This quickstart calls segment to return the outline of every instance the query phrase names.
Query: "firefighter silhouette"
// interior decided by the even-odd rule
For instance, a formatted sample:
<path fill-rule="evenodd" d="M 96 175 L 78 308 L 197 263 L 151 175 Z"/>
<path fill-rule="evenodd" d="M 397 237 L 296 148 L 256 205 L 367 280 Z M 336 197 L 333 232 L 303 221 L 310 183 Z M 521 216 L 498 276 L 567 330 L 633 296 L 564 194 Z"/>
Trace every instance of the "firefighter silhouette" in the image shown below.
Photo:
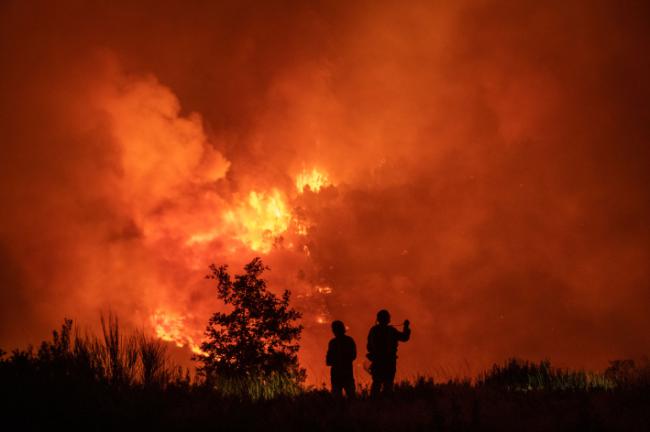
<path fill-rule="evenodd" d="M 356 358 L 356 345 L 353 339 L 349 336 L 345 334 L 346 329 L 344 324 L 340 319 L 332 322 L 332 330 L 335 336 L 329 343 L 326 358 L 326 364 L 331 367 L 331 386 L 333 395 L 341 397 L 344 389 L 347 397 L 354 397 L 355 393 L 355 384 L 353 370 L 353 362 Z"/>
<path fill-rule="evenodd" d="M 392 390 L 396 371 L 397 351 L 399 341 L 404 342 L 408 341 L 411 333 L 409 320 L 405 320 L 403 326 L 403 331 L 397 330 L 394 326 L 390 325 L 390 315 L 388 311 L 384 309 L 377 312 L 377 323 L 370 330 L 368 335 L 367 346 L 368 353 L 367 356 L 371 363 L 370 370 L 372 378 L 371 395 L 376 396 L 382 393 L 390 393 Z"/>

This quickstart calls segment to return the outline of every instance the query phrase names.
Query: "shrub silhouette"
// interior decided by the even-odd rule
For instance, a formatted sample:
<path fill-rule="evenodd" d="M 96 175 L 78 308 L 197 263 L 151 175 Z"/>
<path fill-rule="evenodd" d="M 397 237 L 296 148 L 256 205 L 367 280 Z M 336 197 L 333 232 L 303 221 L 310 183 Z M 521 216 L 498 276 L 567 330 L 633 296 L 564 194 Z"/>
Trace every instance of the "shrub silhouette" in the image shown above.
<path fill-rule="evenodd" d="M 639 364 L 631 359 L 626 359 L 610 361 L 610 366 L 604 371 L 604 376 L 616 384 L 617 386 L 626 388 L 643 387 L 647 388 L 650 387 L 650 360 L 645 356 L 640 359 Z"/>
<path fill-rule="evenodd" d="M 534 390 L 538 391 L 578 390 L 611 389 L 617 384 L 606 375 L 580 370 L 566 370 L 552 366 L 549 360 L 544 360 L 537 363 L 514 358 L 510 358 L 503 365 L 494 364 L 492 368 L 479 376 L 477 382 L 478 386 L 488 386 L 507 390 L 524 391 Z"/>
<path fill-rule="evenodd" d="M 119 326 L 117 317 L 109 315 L 107 320 L 101 315 L 102 337 L 89 334 L 81 334 L 70 319 L 64 319 L 60 329 L 52 331 L 52 339 L 42 341 L 36 353 L 31 346 L 24 350 L 16 350 L 6 359 L 0 354 L 0 374 L 18 382 L 25 380 L 41 387 L 58 385 L 68 388 L 72 382 L 78 387 L 86 389 L 97 388 L 111 388 L 117 390 L 129 388 L 162 388 L 189 384 L 189 377 L 179 367 L 169 362 L 166 345 L 162 342 L 146 335 L 141 331 L 135 331 L 124 335 Z"/>
<path fill-rule="evenodd" d="M 297 354 L 302 326 L 295 323 L 301 316 L 299 312 L 289 307 L 290 292 L 286 289 L 280 298 L 268 290 L 266 282 L 261 276 L 267 268 L 258 256 L 244 267 L 245 273 L 236 275 L 232 278 L 225 266 L 210 265 L 210 274 L 206 277 L 217 281 L 217 297 L 233 309 L 228 313 L 216 312 L 209 320 L 205 333 L 207 340 L 200 346 L 204 353 L 194 357 L 204 364 L 197 370 L 205 379 L 207 383 L 223 390 L 233 389 L 233 394 L 241 394 L 242 388 L 252 390 L 264 384 L 271 385 L 282 393 L 291 389 L 296 390 L 305 378 L 305 370 L 299 367 Z M 266 392 L 262 389 L 252 396 L 266 397 Z"/>

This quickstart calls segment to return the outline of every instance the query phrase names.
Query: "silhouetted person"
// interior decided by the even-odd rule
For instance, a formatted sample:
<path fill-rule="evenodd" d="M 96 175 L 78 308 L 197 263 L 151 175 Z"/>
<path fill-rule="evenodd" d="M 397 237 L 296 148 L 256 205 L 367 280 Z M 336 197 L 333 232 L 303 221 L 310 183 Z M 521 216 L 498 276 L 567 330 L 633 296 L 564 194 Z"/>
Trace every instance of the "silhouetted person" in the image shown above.
<path fill-rule="evenodd" d="M 370 370 L 372 377 L 371 395 L 376 396 L 383 390 L 384 394 L 392 391 L 396 371 L 397 349 L 399 340 L 403 342 L 408 341 L 411 333 L 409 320 L 404 320 L 404 330 L 400 331 L 390 325 L 390 313 L 386 310 L 380 310 L 377 314 L 377 324 L 372 327 L 368 335 L 367 348 L 368 352 L 367 357 L 371 362 Z"/>
<path fill-rule="evenodd" d="M 341 397 L 343 389 L 348 397 L 354 397 L 355 393 L 355 384 L 353 370 L 353 362 L 356 358 L 356 345 L 353 339 L 345 334 L 345 324 L 341 321 L 337 320 L 332 322 L 332 330 L 335 336 L 329 343 L 326 358 L 326 364 L 331 367 L 331 386 L 333 395 Z"/>

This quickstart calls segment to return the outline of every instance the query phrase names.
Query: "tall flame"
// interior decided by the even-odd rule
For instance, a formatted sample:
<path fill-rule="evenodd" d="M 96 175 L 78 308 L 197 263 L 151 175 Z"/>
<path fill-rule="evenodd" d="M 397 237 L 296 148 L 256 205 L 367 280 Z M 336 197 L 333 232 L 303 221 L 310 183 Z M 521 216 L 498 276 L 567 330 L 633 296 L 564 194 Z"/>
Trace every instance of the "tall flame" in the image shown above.
<path fill-rule="evenodd" d="M 292 217 L 283 194 L 278 189 L 274 189 L 270 192 L 264 192 L 250 191 L 247 200 L 232 210 L 226 211 L 223 216 L 225 223 L 234 227 L 234 236 L 252 250 L 265 253 L 270 251 L 276 238 L 286 231 L 289 227 Z"/>

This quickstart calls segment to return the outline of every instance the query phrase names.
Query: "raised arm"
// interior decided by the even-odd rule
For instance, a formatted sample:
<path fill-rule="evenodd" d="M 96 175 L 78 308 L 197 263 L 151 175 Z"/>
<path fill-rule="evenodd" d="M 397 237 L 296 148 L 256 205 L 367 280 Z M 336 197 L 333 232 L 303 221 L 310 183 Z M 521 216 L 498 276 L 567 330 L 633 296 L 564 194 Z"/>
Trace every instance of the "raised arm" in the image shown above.
<path fill-rule="evenodd" d="M 404 330 L 400 332 L 400 331 L 396 330 L 397 340 L 402 341 L 400 342 L 405 342 L 409 340 L 411 332 L 410 326 L 410 322 L 406 319 L 404 322 Z"/>

